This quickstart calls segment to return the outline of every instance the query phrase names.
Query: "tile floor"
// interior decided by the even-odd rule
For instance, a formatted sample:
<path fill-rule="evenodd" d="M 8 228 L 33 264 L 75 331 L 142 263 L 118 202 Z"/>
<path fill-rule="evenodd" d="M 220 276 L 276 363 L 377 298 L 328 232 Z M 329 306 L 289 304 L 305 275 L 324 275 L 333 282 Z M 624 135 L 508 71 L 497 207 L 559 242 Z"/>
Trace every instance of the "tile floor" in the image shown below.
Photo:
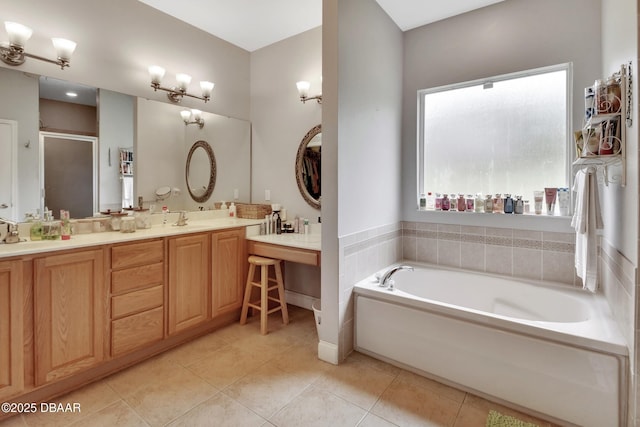
<path fill-rule="evenodd" d="M 403 370 L 355 352 L 342 364 L 336 366 L 317 360 L 317 338 L 312 311 L 290 306 L 290 324 L 283 327 L 276 313 L 270 322 L 270 333 L 264 337 L 259 334 L 259 318 L 253 317 L 246 326 L 234 324 L 57 399 L 56 403 L 81 403 L 81 413 L 38 413 L 14 417 L 0 423 L 0 427 L 29 426 L 230 426 L 236 427 L 267 426 L 348 426 L 371 427 L 396 426 L 426 426 L 483 427 L 489 410 L 493 409 L 546 427 L 550 424 Z"/>

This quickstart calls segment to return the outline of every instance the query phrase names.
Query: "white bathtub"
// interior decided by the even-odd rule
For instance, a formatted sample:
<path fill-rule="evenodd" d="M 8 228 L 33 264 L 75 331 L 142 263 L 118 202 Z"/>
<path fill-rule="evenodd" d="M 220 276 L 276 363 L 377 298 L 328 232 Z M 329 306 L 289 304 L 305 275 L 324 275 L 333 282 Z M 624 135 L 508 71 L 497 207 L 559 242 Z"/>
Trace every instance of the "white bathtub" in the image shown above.
<path fill-rule="evenodd" d="M 355 285 L 355 349 L 476 393 L 564 424 L 596 427 L 626 425 L 628 348 L 612 317 L 604 297 L 560 286 L 534 284 L 477 273 L 438 269 L 414 264 L 416 271 L 399 271 L 394 274 L 395 289 L 391 291 L 378 286 L 371 277 Z"/>

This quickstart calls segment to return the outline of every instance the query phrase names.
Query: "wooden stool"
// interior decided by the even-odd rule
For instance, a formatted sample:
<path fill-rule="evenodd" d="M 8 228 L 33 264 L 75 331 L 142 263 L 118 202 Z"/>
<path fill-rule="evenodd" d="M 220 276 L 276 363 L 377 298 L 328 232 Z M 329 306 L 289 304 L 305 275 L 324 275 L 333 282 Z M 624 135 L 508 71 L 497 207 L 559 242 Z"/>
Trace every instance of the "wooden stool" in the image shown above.
<path fill-rule="evenodd" d="M 289 323 L 288 313 L 286 304 L 282 274 L 280 264 L 282 260 L 273 259 L 252 255 L 248 257 L 249 269 L 242 309 L 240 322 L 241 326 L 245 324 L 247 319 L 248 309 L 250 307 L 261 312 L 261 335 L 267 334 L 267 318 L 268 314 L 281 310 L 284 325 Z M 253 286 L 260 288 L 260 300 L 250 301 Z M 260 282 L 254 281 L 255 269 L 256 266 L 260 266 Z M 276 279 L 269 277 L 268 267 L 273 265 L 275 272 Z M 269 292 L 277 289 L 278 293 L 278 298 L 269 296 Z M 269 301 L 274 301 L 279 304 L 269 310 Z M 269 283 L 276 283 L 270 287 Z"/>

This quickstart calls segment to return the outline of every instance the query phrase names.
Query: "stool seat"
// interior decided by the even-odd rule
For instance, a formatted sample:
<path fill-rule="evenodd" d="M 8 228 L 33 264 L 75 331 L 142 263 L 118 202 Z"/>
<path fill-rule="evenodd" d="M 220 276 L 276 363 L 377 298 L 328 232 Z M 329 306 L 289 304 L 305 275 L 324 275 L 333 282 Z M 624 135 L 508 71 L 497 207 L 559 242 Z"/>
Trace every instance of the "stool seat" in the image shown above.
<path fill-rule="evenodd" d="M 280 262 L 280 260 L 262 257 L 261 256 L 251 255 L 248 259 L 248 263 L 261 266 L 266 265 L 274 265 Z"/>
<path fill-rule="evenodd" d="M 261 334 L 265 335 L 268 331 L 267 322 L 268 314 L 281 310 L 284 325 L 288 324 L 289 320 L 285 297 L 281 266 L 281 260 L 252 255 L 248 257 L 249 268 L 242 309 L 240 323 L 242 325 L 246 324 L 249 307 L 260 312 L 261 316 Z M 251 301 L 251 297 L 253 287 L 258 287 L 260 290 L 260 300 Z M 259 281 L 255 281 L 255 273 L 256 267 L 260 267 L 260 274 Z M 269 267 L 273 267 L 275 278 L 269 277 Z M 277 291 L 277 298 L 268 294 L 272 291 Z M 269 306 L 269 301 L 278 303 L 270 309 Z M 271 286 L 270 283 L 276 283 Z"/>

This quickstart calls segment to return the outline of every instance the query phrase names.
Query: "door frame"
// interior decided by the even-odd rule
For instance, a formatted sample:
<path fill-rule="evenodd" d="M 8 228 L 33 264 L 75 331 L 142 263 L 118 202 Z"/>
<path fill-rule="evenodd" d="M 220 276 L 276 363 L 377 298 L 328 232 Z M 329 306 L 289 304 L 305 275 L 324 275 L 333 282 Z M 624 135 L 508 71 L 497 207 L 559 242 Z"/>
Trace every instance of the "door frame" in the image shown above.
<path fill-rule="evenodd" d="M 44 213 L 45 188 L 44 161 L 44 142 L 45 138 L 69 139 L 90 142 L 92 145 L 92 160 L 93 164 L 92 169 L 92 181 L 93 191 L 92 212 L 98 212 L 99 208 L 99 164 L 98 141 L 97 137 L 81 135 L 62 133 L 39 131 L 39 171 L 40 193 L 40 210 Z"/>
<path fill-rule="evenodd" d="M 11 197 L 9 202 L 8 213 L 9 211 L 8 219 L 16 221 L 21 220 L 17 217 L 18 211 L 18 178 L 17 174 L 18 168 L 18 122 L 14 120 L 0 119 L 0 124 L 7 125 L 11 128 L 11 158 L 9 162 L 9 166 L 11 169 Z M 3 216 L 0 211 L 0 216 Z M 6 165 L 2 167 L 6 167 Z"/>

